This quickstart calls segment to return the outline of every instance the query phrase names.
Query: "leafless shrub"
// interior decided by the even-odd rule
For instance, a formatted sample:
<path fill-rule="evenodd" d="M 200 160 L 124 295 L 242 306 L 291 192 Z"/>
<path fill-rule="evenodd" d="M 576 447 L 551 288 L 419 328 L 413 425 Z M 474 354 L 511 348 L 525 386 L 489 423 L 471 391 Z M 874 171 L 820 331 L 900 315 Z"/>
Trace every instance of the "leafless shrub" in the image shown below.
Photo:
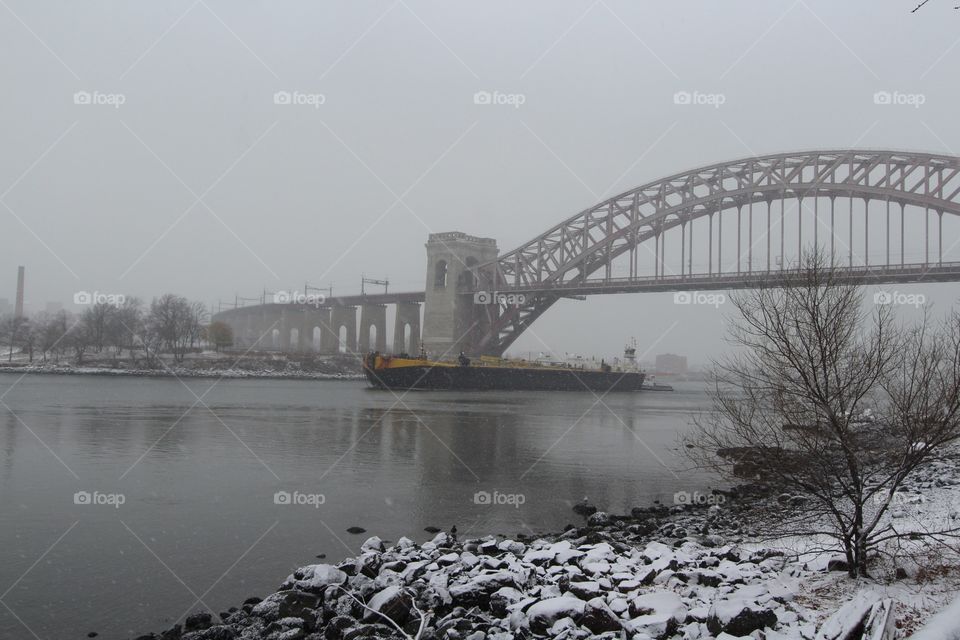
<path fill-rule="evenodd" d="M 688 455 L 699 465 L 732 479 L 737 475 L 759 476 L 789 494 L 766 513 L 765 531 L 771 536 L 804 535 L 843 551 L 851 578 L 867 574 L 869 562 L 888 541 L 906 538 L 946 541 L 959 532 L 953 527 L 932 531 L 892 524 L 886 516 L 905 479 L 919 468 L 940 458 L 960 436 L 960 318 L 956 314 L 937 326 L 926 317 L 919 325 L 905 329 L 896 324 L 889 305 L 866 312 L 861 288 L 848 282 L 818 254 L 808 254 L 793 287 L 760 289 L 731 297 L 741 319 L 729 331 L 735 354 L 715 364 L 712 390 L 713 410 L 700 416 L 686 442 Z"/>

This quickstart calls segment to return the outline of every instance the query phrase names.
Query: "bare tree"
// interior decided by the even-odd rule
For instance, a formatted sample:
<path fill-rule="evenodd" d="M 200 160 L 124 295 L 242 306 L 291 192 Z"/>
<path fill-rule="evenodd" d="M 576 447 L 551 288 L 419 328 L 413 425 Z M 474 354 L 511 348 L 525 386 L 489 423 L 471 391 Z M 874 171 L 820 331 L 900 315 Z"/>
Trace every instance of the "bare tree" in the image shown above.
<path fill-rule="evenodd" d="M 174 360 L 178 362 L 182 361 L 189 346 L 194 330 L 195 314 L 190 304 L 185 298 L 171 294 L 165 294 L 152 302 L 146 322 L 146 327 L 144 344 L 148 349 L 152 348 L 155 354 L 160 350 L 170 353 L 174 356 Z"/>
<path fill-rule="evenodd" d="M 67 346 L 64 342 L 65 337 L 71 325 L 70 319 L 66 311 L 62 310 L 55 314 L 46 318 L 42 325 L 42 330 L 40 336 L 40 347 L 43 353 L 44 360 L 46 360 L 47 353 L 51 353 L 54 357 L 55 361 L 59 362 L 60 355 Z"/>
<path fill-rule="evenodd" d="M 99 302 L 83 310 L 83 322 L 86 326 L 91 345 L 97 353 L 101 352 L 107 340 L 107 335 L 112 317 L 116 314 L 117 308 L 115 305 L 105 302 Z"/>
<path fill-rule="evenodd" d="M 22 326 L 20 340 L 20 346 L 27 352 L 29 363 L 33 363 L 35 347 L 39 341 L 38 326 L 33 320 L 24 318 L 25 322 Z"/>
<path fill-rule="evenodd" d="M 86 353 L 94 343 L 94 339 L 93 335 L 94 331 L 82 315 L 78 321 L 73 322 L 66 330 L 61 340 L 64 345 L 73 352 L 74 360 L 76 365 L 82 365 L 84 357 Z"/>
<path fill-rule="evenodd" d="M 219 352 L 222 347 L 228 347 L 233 345 L 234 337 L 232 327 L 226 323 L 221 321 L 214 321 L 207 326 L 205 332 L 207 341 L 214 345 L 215 350 Z"/>
<path fill-rule="evenodd" d="M 928 319 L 913 329 L 903 330 L 895 324 L 890 305 L 879 305 L 871 312 L 865 311 L 861 288 L 842 282 L 837 271 L 826 264 L 820 255 L 807 254 L 791 287 L 762 289 L 731 297 L 741 319 L 729 332 L 736 353 L 714 365 L 713 410 L 696 418 L 696 428 L 686 437 L 687 453 L 698 464 L 731 479 L 742 475 L 759 476 L 797 497 L 781 511 L 760 515 L 770 536 L 797 535 L 823 536 L 844 553 L 851 577 L 868 575 L 868 561 L 887 541 L 920 535 L 942 540 L 958 530 L 916 532 L 896 528 L 884 518 L 898 489 L 912 472 L 944 455 L 946 447 L 960 438 L 960 316 L 934 327 Z"/>
<path fill-rule="evenodd" d="M 187 331 L 189 340 L 189 348 L 192 350 L 196 348 L 203 336 L 208 314 L 205 304 L 201 302 L 194 302 L 189 305 L 190 311 L 190 319 L 187 327 Z"/>
<path fill-rule="evenodd" d="M 110 315 L 106 330 L 106 340 L 114 349 L 118 357 L 122 355 L 123 350 L 127 349 L 132 364 L 136 365 L 136 350 L 141 346 L 139 341 L 144 329 L 144 321 L 142 303 L 137 297 L 127 296 L 119 307 Z"/>
<path fill-rule="evenodd" d="M 21 316 L 9 315 L 0 319 L 0 343 L 6 344 L 8 348 L 8 362 L 12 361 L 13 350 L 22 348 L 24 339 L 29 331 L 29 322 L 27 318 Z"/>

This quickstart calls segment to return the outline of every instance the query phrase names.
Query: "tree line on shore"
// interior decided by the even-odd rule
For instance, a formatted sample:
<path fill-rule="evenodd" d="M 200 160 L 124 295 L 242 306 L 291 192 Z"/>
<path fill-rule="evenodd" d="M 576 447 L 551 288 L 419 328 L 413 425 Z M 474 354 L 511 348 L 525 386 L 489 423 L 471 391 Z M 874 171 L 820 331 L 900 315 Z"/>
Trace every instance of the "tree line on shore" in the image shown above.
<path fill-rule="evenodd" d="M 166 294 L 155 299 L 148 305 L 136 297 L 125 297 L 118 303 L 100 302 L 89 305 L 80 314 L 62 310 L 55 313 L 39 312 L 30 317 L 9 315 L 0 317 L 0 345 L 6 346 L 7 360 L 11 361 L 15 352 L 26 354 L 32 364 L 35 360 L 59 362 L 68 358 L 80 366 L 88 355 L 110 353 L 116 361 L 126 354 L 133 365 L 156 366 L 161 355 L 170 355 L 175 362 L 182 362 L 186 354 L 210 347 L 218 349 L 232 345 L 233 337 L 231 328 L 223 322 L 210 322 L 209 313 L 205 305 L 174 294 Z"/>

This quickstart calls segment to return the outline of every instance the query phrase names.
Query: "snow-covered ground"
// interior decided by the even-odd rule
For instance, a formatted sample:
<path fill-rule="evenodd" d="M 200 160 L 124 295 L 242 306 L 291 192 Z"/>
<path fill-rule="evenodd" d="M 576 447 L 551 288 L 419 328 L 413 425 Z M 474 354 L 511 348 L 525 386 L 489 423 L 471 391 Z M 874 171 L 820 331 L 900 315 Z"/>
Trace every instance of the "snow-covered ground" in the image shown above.
<path fill-rule="evenodd" d="M 843 640 L 865 629 L 870 640 L 906 638 L 948 606 L 960 589 L 957 555 L 945 548 L 913 549 L 875 564 L 873 579 L 850 580 L 845 572 L 826 570 L 833 553 L 800 551 L 790 547 L 813 547 L 815 541 L 760 542 L 750 535 L 743 513 L 757 506 L 735 500 L 723 506 L 635 509 L 630 516 L 591 515 L 584 526 L 539 539 L 492 537 L 460 541 L 445 532 L 420 545 L 405 537 L 390 546 L 374 536 L 363 543 L 361 555 L 335 564 L 308 565 L 295 571 L 273 595 L 248 600 L 241 608 L 220 615 L 196 614 L 170 636 L 191 640 L 233 638 L 282 640 L 393 637 L 416 637 L 422 616 L 429 616 L 422 637 L 479 640 L 506 640 L 519 637 L 664 639 Z M 909 494 L 891 517 L 903 527 L 928 527 L 954 521 L 960 508 L 960 478 L 955 464 L 947 463 L 923 473 L 910 484 Z M 944 613 L 926 640 L 943 640 L 960 628 L 960 617 Z"/>
<path fill-rule="evenodd" d="M 142 358 L 135 364 L 126 359 L 117 360 L 109 353 L 93 354 L 85 357 L 83 365 L 72 364 L 69 359 L 44 362 L 37 356 L 31 364 L 27 355 L 15 353 L 10 361 L 6 358 L 0 358 L 0 372 L 40 374 L 128 376 L 231 378 L 335 379 L 362 379 L 359 362 L 349 358 L 276 354 L 236 354 L 211 352 L 189 353 L 183 362 L 177 363 L 165 355 L 163 362 L 151 368 L 144 367 Z"/>

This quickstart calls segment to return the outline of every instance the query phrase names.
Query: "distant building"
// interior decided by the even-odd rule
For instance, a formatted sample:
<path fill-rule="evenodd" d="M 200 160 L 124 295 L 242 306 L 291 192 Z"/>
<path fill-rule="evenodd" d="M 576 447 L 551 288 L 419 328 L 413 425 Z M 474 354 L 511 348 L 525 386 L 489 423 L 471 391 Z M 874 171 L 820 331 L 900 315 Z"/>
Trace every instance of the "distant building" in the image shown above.
<path fill-rule="evenodd" d="M 655 369 L 657 374 L 663 374 L 678 375 L 687 373 L 687 357 L 675 354 L 658 354 L 655 360 Z"/>

